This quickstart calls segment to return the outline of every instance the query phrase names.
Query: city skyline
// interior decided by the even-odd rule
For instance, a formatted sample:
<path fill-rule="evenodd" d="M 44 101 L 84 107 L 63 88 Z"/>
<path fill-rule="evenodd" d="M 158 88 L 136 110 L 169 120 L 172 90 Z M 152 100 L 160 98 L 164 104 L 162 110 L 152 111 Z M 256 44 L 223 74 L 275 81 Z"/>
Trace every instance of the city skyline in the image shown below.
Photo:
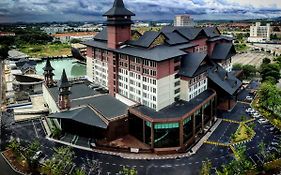
<path fill-rule="evenodd" d="M 175 0 L 166 1 L 162 0 L 148 1 L 150 0 L 133 0 L 129 1 L 125 1 L 125 3 L 128 8 L 136 13 L 136 17 L 132 18 L 135 20 L 172 20 L 175 14 L 190 14 L 196 20 L 237 20 L 261 18 L 269 18 L 281 16 L 281 3 L 277 3 L 281 0 L 270 0 L 266 1 L 260 0 L 250 0 L 246 1 L 240 0 L 183 0 L 179 2 Z M 113 0 L 96 1 L 86 0 L 45 0 L 41 1 L 35 0 L 5 0 L 0 2 L 0 22 L 45 22 L 56 21 L 60 22 L 67 21 L 86 21 L 105 20 L 100 16 L 111 7 Z"/>

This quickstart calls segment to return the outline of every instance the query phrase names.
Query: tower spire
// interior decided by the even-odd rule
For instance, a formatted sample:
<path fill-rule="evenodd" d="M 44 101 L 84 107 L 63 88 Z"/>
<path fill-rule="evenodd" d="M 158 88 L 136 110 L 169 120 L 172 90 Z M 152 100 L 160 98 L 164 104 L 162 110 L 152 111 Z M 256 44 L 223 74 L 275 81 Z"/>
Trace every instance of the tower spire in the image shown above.
<path fill-rule="evenodd" d="M 71 86 L 69 82 L 66 74 L 65 69 L 63 69 L 63 70 L 60 82 L 59 89 L 59 96 L 58 101 L 59 99 L 58 104 L 60 109 L 62 110 L 66 110 L 70 109 L 70 100 L 69 96 L 71 93 L 70 88 Z"/>
<path fill-rule="evenodd" d="M 52 87 L 53 85 L 53 78 L 54 74 L 53 72 L 54 68 L 52 67 L 49 59 L 48 58 L 45 65 L 46 66 L 42 68 L 44 71 L 43 76 L 44 74 L 45 85 L 48 87 Z"/>
<path fill-rule="evenodd" d="M 135 16 L 135 14 L 126 8 L 124 4 L 123 0 L 115 0 L 111 9 L 110 9 L 105 13 L 102 15 L 107 17 L 107 20 L 105 24 L 107 27 L 108 43 L 107 43 L 109 48 L 115 49 L 120 47 L 124 42 L 131 39 L 131 24 L 133 24 L 133 21 L 131 20 L 131 16 Z"/>

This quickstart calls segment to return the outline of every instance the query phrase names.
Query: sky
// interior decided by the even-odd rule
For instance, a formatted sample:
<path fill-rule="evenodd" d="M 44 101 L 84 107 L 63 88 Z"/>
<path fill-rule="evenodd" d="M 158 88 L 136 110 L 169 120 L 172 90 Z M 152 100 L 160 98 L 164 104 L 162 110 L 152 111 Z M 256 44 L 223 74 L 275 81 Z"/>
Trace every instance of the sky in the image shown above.
<path fill-rule="evenodd" d="M 190 14 L 196 20 L 218 20 L 225 19 L 234 20 L 245 19 L 262 18 L 281 17 L 281 0 L 124 0 L 125 6 L 137 15 L 132 19 L 137 20 L 171 20 L 177 14 Z M 64 21 L 86 21 L 105 20 L 101 15 L 109 9 L 111 8 L 114 0 L 0 0 L 0 22 L 41 22 Z"/>

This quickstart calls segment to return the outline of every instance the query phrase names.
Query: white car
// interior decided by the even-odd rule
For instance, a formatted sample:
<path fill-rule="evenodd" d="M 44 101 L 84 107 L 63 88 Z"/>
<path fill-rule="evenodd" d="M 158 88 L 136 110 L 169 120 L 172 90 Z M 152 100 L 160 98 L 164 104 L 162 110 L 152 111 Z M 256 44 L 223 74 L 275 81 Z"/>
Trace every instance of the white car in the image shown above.
<path fill-rule="evenodd" d="M 269 122 L 268 121 L 267 119 L 259 119 L 258 121 L 260 124 L 265 123 Z"/>
<path fill-rule="evenodd" d="M 253 100 L 253 97 L 249 96 L 246 96 L 246 100 L 251 101 Z"/>
<path fill-rule="evenodd" d="M 268 130 L 272 131 L 276 128 L 274 127 L 272 127 Z"/>

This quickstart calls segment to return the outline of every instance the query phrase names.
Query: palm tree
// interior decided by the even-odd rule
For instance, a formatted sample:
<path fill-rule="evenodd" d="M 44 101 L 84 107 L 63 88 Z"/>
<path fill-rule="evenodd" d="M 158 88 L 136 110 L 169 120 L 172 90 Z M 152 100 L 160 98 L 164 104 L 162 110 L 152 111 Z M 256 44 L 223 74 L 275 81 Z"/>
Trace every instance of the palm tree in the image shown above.
<path fill-rule="evenodd" d="M 16 157 L 19 157 L 21 152 L 21 148 L 20 141 L 19 143 L 16 139 L 12 139 L 9 144 L 8 147 L 9 148 L 10 148 Z"/>
<path fill-rule="evenodd" d="M 80 168 L 76 169 L 72 175 L 87 175 L 84 169 L 83 168 Z"/>
<path fill-rule="evenodd" d="M 203 175 L 209 175 L 210 173 L 211 168 L 212 166 L 211 162 L 207 159 L 206 161 L 202 162 L 202 165 L 200 174 Z"/>

